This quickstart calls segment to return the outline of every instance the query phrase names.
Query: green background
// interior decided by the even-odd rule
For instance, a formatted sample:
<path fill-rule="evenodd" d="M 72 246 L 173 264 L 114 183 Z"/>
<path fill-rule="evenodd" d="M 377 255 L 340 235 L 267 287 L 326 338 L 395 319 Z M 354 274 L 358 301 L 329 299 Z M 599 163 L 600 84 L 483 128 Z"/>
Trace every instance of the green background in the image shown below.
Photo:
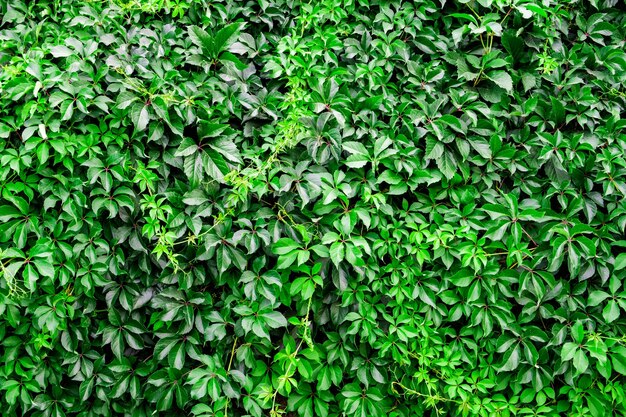
<path fill-rule="evenodd" d="M 3 416 L 361 416 L 625 416 L 626 341 L 625 337 L 626 215 L 625 108 L 626 102 L 626 7 L 622 1 L 422 0 L 407 2 L 335 0 L 313 1 L 21 1 L 0 1 L 0 408 Z"/>

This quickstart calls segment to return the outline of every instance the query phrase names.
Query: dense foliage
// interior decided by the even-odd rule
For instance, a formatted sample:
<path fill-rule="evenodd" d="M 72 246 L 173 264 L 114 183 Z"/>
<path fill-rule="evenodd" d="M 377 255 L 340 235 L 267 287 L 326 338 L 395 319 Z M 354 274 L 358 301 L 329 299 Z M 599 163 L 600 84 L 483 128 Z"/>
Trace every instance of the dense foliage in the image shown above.
<path fill-rule="evenodd" d="M 232 1 L 156 0 L 0 0 L 0 408 L 3 416 L 361 416 L 626 416 L 626 292 L 622 284 L 626 274 L 626 120 L 626 7 L 616 0 L 414 0 Z"/>

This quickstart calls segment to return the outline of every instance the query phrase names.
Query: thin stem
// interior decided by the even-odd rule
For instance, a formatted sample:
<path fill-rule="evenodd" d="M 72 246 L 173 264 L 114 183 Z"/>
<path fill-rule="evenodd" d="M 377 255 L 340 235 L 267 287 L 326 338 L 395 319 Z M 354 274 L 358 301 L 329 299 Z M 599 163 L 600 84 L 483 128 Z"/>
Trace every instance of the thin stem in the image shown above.
<path fill-rule="evenodd" d="M 473 85 L 475 88 L 476 86 L 481 79 L 483 72 L 483 70 L 481 69 L 478 75 L 475 79 Z"/>
<path fill-rule="evenodd" d="M 310 306 L 311 308 L 312 296 L 308 302 L 307 308 L 307 312 L 302 322 L 305 326 L 303 334 L 301 339 L 293 354 L 293 360 L 289 362 L 288 366 L 283 376 L 288 376 L 294 363 L 297 356 L 303 344 L 306 340 L 310 338 L 309 333 L 310 331 L 309 326 Z M 274 392 L 272 401 L 272 405 L 271 412 L 275 412 L 275 408 L 276 400 L 279 390 L 284 386 L 284 381 L 283 379 Z"/>
<path fill-rule="evenodd" d="M 526 230 L 522 227 L 521 228 L 523 232 L 531 241 L 535 246 L 536 248 L 538 245 Z"/>
<path fill-rule="evenodd" d="M 468 6 L 468 7 L 475 16 L 479 21 L 483 19 L 482 18 L 474 9 L 469 3 Z"/>
<path fill-rule="evenodd" d="M 510 8 L 504 17 L 501 21 L 500 24 L 502 25 L 504 22 L 508 17 L 513 9 L 513 7 L 510 7 Z"/>
<path fill-rule="evenodd" d="M 235 337 L 232 347 L 230 355 L 230 357 L 227 369 L 227 374 L 230 372 L 235 352 L 236 345 L 239 337 Z M 228 399 L 225 406 L 224 413 L 224 417 L 228 417 L 228 408 L 230 401 L 230 399 Z"/>
<path fill-rule="evenodd" d="M 483 51 L 486 51 L 486 47 L 483 39 L 482 34 L 479 34 L 479 38 L 482 46 L 483 47 Z"/>
<path fill-rule="evenodd" d="M 503 252 L 487 253 L 484 254 L 484 256 L 496 256 L 503 255 L 507 255 L 510 253 L 507 251 Z"/>

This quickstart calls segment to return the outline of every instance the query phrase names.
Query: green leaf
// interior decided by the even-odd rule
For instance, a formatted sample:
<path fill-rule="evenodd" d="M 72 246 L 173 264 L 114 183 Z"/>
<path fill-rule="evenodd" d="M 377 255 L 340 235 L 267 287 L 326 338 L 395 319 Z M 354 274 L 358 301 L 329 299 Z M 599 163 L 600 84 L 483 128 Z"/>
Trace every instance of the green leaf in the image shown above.
<path fill-rule="evenodd" d="M 584 332 L 583 325 L 581 321 L 578 321 L 572 325 L 571 330 L 572 336 L 575 342 L 579 344 L 582 344 L 584 337 Z"/>
<path fill-rule="evenodd" d="M 618 303 L 614 300 L 610 300 L 603 310 L 603 316 L 607 323 L 610 323 L 614 321 L 619 318 L 620 314 L 620 309 Z"/>
<path fill-rule="evenodd" d="M 143 106 L 140 111 L 135 125 L 137 130 L 142 131 L 145 129 L 150 119 L 148 110 L 147 106 Z"/>
<path fill-rule="evenodd" d="M 185 343 L 178 343 L 169 351 L 168 356 L 168 361 L 169 365 L 176 369 L 183 369 L 185 362 L 185 358 L 186 354 L 185 349 Z"/>
<path fill-rule="evenodd" d="M 514 348 L 507 351 L 503 359 L 504 363 L 500 369 L 500 371 L 512 371 L 518 368 L 521 360 L 521 352 L 519 347 L 515 346 Z"/>
<path fill-rule="evenodd" d="M 351 155 L 346 159 L 345 164 L 347 166 L 351 168 L 361 168 L 365 166 L 369 161 L 369 157 L 368 157 L 361 155 Z"/>
<path fill-rule="evenodd" d="M 280 255 L 277 262 L 276 267 L 278 270 L 282 270 L 287 269 L 298 259 L 299 251 L 295 251 L 282 255 Z"/>
<path fill-rule="evenodd" d="M 56 58 L 60 58 L 67 57 L 73 54 L 72 50 L 66 46 L 62 45 L 56 45 L 50 49 L 50 53 Z"/>
<path fill-rule="evenodd" d="M 270 328 L 275 329 L 281 327 L 287 327 L 287 321 L 284 316 L 280 313 L 276 311 L 270 311 L 272 312 L 263 313 L 261 316 Z"/>
<path fill-rule="evenodd" d="M 330 257 L 334 265 L 337 266 L 342 262 L 345 256 L 345 244 L 341 242 L 334 242 L 330 247 Z"/>
<path fill-rule="evenodd" d="M 513 82 L 511 76 L 507 72 L 503 71 L 490 71 L 486 76 L 491 80 L 497 85 L 507 91 L 507 93 L 511 93 L 513 89 Z"/>
<path fill-rule="evenodd" d="M 518 36 L 514 35 L 513 32 L 505 31 L 502 35 L 502 44 L 514 61 L 519 61 L 524 54 L 524 43 L 522 39 Z"/>
<path fill-rule="evenodd" d="M 214 51 L 217 53 L 226 50 L 236 39 L 239 35 L 240 30 L 244 27 L 242 23 L 232 23 L 222 28 L 215 34 L 214 43 Z"/>
<path fill-rule="evenodd" d="M 457 165 L 456 160 L 451 152 L 444 152 L 441 158 L 437 159 L 436 162 L 438 167 L 441 171 L 444 176 L 448 179 L 452 179 L 456 173 Z"/>
<path fill-rule="evenodd" d="M 459 19 L 463 20 L 468 21 L 478 26 L 479 24 L 475 17 L 469 14 L 465 13 L 450 13 L 449 16 L 458 18 Z"/>
<path fill-rule="evenodd" d="M 233 54 L 229 52 L 222 52 L 220 59 L 223 62 L 232 62 L 239 71 L 247 69 L 247 65 L 242 62 L 238 57 Z"/>
<path fill-rule="evenodd" d="M 610 353 L 611 361 L 614 370 L 623 375 L 626 375 L 626 347 L 622 346 L 614 346 L 611 350 L 611 355 Z"/>
<path fill-rule="evenodd" d="M 205 171 L 210 177 L 220 181 L 222 181 L 225 175 L 229 172 L 229 168 L 227 163 L 221 154 L 211 149 L 205 149 L 204 151 L 202 160 L 204 164 Z"/>
<path fill-rule="evenodd" d="M 609 297 L 611 295 L 602 291 L 594 291 L 590 293 L 587 305 L 590 306 L 597 306 Z"/>
<path fill-rule="evenodd" d="M 54 278 L 55 274 L 55 270 L 52 264 L 49 262 L 43 259 L 37 259 L 33 261 L 33 263 L 40 275 L 46 277 L 50 278 Z"/>
<path fill-rule="evenodd" d="M 363 144 L 359 142 L 350 141 L 342 143 L 342 148 L 348 152 L 353 155 L 360 155 L 364 156 L 369 157 L 369 154 L 367 150 Z"/>
<path fill-rule="evenodd" d="M 563 345 L 563 347 L 561 351 L 561 360 L 565 362 L 573 359 L 575 355 L 578 350 L 578 345 L 575 343 L 568 342 Z"/>
<path fill-rule="evenodd" d="M 197 26 L 192 26 L 188 27 L 188 36 L 194 44 L 207 50 L 212 52 L 214 49 L 213 39 L 206 31 L 201 28 Z"/>
<path fill-rule="evenodd" d="M 288 253 L 292 252 L 300 248 L 301 246 L 300 244 L 292 239 L 288 238 L 280 238 L 272 247 L 272 253 L 279 255 L 284 255 Z"/>
<path fill-rule="evenodd" d="M 62 115 L 61 120 L 65 121 L 71 119 L 73 115 L 74 111 L 74 103 L 71 99 L 66 101 L 62 102 L 60 106 L 60 111 Z"/>
<path fill-rule="evenodd" d="M 36 271 L 32 264 L 27 264 L 24 266 L 23 275 L 24 285 L 29 291 L 34 292 L 36 288 L 37 281 L 39 280 L 39 275 Z"/>
<path fill-rule="evenodd" d="M 178 148 L 175 154 L 175 156 L 189 156 L 197 152 L 198 150 L 198 145 L 190 138 L 185 138 L 181 143 Z"/>
<path fill-rule="evenodd" d="M 585 353 L 582 349 L 578 349 L 575 353 L 573 359 L 573 364 L 579 374 L 584 372 L 588 369 L 589 361 Z"/>

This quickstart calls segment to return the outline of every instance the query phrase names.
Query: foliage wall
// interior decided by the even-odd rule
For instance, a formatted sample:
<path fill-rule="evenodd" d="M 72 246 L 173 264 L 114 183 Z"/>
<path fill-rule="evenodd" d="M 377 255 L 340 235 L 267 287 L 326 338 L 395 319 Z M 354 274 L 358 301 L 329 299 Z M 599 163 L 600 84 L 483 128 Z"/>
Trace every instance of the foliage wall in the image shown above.
<path fill-rule="evenodd" d="M 626 236 L 626 121 L 626 6 L 618 0 L 420 0 L 226 1 L 160 0 L 2 0 L 0 4 L 0 403 L 3 416 L 360 416 L 624 416 L 625 412 L 626 332 Z"/>

